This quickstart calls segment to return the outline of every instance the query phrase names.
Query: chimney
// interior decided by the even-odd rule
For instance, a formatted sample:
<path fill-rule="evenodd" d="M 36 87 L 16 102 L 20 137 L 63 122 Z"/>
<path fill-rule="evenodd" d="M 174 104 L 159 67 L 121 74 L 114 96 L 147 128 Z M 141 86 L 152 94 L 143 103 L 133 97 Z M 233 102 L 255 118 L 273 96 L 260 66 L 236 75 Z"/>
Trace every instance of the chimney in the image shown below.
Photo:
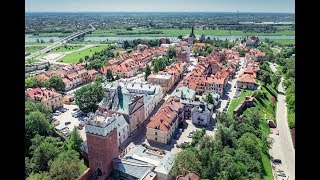
<path fill-rule="evenodd" d="M 163 119 L 161 117 L 160 120 L 161 124 L 163 121 Z"/>

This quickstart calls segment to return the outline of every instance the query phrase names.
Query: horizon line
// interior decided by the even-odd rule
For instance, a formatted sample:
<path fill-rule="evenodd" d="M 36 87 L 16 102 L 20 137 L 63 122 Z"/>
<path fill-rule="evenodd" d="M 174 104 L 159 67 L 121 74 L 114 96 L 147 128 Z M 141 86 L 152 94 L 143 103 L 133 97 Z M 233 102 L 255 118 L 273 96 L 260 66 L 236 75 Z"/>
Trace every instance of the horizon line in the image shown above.
<path fill-rule="evenodd" d="M 264 13 L 269 14 L 273 13 L 284 14 L 295 14 L 295 12 L 255 12 L 235 11 L 197 11 L 25 11 L 25 13 L 240 13 L 238 14 L 245 13 Z"/>

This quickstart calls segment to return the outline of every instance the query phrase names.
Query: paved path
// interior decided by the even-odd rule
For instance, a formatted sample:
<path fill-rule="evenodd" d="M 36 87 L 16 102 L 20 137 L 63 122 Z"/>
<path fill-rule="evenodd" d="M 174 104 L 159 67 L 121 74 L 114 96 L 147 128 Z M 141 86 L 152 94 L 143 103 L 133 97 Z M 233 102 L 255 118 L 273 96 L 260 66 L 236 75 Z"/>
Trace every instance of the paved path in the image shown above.
<path fill-rule="evenodd" d="M 274 134 L 270 134 L 270 137 L 274 139 L 274 142 L 270 150 L 270 155 L 275 159 L 281 159 L 282 163 L 282 164 L 275 164 L 276 170 L 280 170 L 284 171 L 287 176 L 290 180 L 294 180 L 295 178 L 295 152 L 290 131 L 288 124 L 287 117 L 287 109 L 285 101 L 284 89 L 282 85 L 284 79 L 282 78 L 281 77 L 281 82 L 279 83 L 278 90 L 279 94 L 278 95 L 278 100 L 277 105 L 276 116 L 277 130 L 279 131 L 279 135 Z M 273 69 L 271 64 L 271 68 L 275 73 L 275 69 L 274 67 Z"/>

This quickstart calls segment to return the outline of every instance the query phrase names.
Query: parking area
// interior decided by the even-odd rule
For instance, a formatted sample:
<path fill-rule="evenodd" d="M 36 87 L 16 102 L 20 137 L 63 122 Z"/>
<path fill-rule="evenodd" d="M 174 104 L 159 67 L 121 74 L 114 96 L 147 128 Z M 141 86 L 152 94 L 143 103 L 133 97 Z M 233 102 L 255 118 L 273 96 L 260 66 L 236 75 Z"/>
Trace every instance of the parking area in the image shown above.
<path fill-rule="evenodd" d="M 71 113 L 76 112 L 72 110 L 79 107 L 76 105 L 68 105 L 64 104 L 63 107 L 67 109 L 67 111 L 62 113 L 57 116 L 52 116 L 57 119 L 60 123 L 56 128 L 59 128 L 68 127 L 71 133 L 74 127 L 75 129 L 78 125 L 79 127 L 80 122 L 79 118 L 76 118 L 71 115 L 73 114 Z M 79 129 L 80 134 L 84 142 L 86 139 L 85 129 L 84 126 L 81 130 Z M 67 123 L 65 122 L 71 122 L 69 123 L 65 124 Z"/>

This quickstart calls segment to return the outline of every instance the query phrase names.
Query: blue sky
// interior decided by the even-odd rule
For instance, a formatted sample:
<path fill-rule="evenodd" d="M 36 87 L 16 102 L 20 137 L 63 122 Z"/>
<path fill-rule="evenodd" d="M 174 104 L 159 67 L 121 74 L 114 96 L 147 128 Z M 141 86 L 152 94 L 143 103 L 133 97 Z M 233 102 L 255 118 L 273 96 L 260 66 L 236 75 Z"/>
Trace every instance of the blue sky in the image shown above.
<path fill-rule="evenodd" d="M 295 13 L 295 0 L 25 0 L 25 11 L 28 12 L 193 12 L 235 12 L 239 9 L 239 12 L 272 12 Z"/>

